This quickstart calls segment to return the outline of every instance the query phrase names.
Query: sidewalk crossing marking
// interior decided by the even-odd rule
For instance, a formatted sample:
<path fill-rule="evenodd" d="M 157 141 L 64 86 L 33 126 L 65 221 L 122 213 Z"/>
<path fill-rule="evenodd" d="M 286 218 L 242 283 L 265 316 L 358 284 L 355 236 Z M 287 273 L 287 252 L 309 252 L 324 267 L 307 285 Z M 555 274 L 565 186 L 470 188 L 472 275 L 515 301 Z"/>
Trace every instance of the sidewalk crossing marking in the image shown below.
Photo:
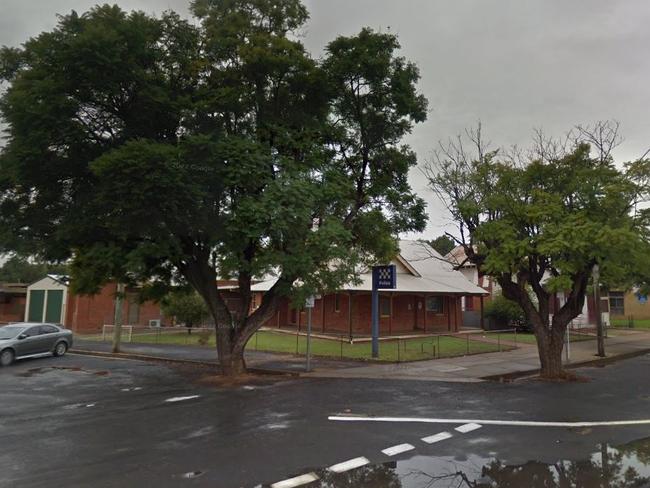
<path fill-rule="evenodd" d="M 405 444 L 401 444 L 390 447 L 383 450 L 381 452 L 388 456 L 393 456 L 415 449 L 413 445 L 406 443 Z"/>
<path fill-rule="evenodd" d="M 427 444 L 431 444 L 439 442 L 450 438 L 454 436 L 451 433 L 447 432 L 441 432 L 436 434 L 422 438 L 421 440 Z"/>

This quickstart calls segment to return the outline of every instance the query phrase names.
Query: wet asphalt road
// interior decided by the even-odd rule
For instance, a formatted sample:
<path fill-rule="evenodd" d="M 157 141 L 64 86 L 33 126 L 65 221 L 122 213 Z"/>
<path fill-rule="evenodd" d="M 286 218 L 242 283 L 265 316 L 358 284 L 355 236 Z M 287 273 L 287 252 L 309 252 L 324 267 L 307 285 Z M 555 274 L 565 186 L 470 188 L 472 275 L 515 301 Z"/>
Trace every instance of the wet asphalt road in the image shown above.
<path fill-rule="evenodd" d="M 268 378 L 249 384 L 230 387 L 213 386 L 197 380 L 208 371 L 179 369 L 153 363 L 69 355 L 65 357 L 24 361 L 0 370 L 0 486 L 35 487 L 45 486 L 142 487 L 245 487 L 262 486 L 308 472 L 327 478 L 323 468 L 362 455 L 372 463 L 369 467 L 351 471 L 312 486 L 419 487 L 439 476 L 430 486 L 536 486 L 522 481 L 487 483 L 485 476 L 496 463 L 509 468 L 551 463 L 554 467 L 589 462 L 604 444 L 613 448 L 630 445 L 638 446 L 631 463 L 641 483 L 650 449 L 650 425 L 585 428 L 486 426 L 465 434 L 455 433 L 453 425 L 330 422 L 328 415 L 341 412 L 361 415 L 553 421 L 594 421 L 650 418 L 650 357 L 646 356 L 599 368 L 578 370 L 589 382 L 558 384 L 536 382 L 459 384 L 397 381 Z M 380 450 L 402 443 L 412 444 L 415 450 L 390 458 Z M 452 438 L 429 446 L 420 438 L 445 430 L 454 433 Z M 618 486 L 636 486 L 630 478 Z"/>

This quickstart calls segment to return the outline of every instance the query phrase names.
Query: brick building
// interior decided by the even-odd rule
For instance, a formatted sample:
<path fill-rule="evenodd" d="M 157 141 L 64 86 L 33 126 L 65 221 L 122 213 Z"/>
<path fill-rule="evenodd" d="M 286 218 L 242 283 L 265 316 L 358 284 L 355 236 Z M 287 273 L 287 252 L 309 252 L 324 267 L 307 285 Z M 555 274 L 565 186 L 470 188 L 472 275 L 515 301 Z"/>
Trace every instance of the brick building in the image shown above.
<path fill-rule="evenodd" d="M 463 327 L 462 298 L 487 295 L 485 290 L 473 284 L 457 271 L 427 244 L 419 241 L 401 240 L 399 254 L 390 262 L 397 267 L 397 289 L 380 291 L 380 335 L 454 332 Z M 371 271 L 360 274 L 360 283 L 347 285 L 336 293 L 325 294 L 316 300 L 312 315 L 312 324 L 314 332 L 344 333 L 351 335 L 368 335 L 371 331 L 371 300 L 372 280 Z M 304 327 L 306 323 L 306 311 L 293 308 L 288 299 L 282 303 L 278 312 L 266 325 L 270 327 Z M 267 280 L 254 285 L 253 290 L 259 293 L 255 303 L 260 304 L 260 296 L 272 286 L 275 280 Z"/>
<path fill-rule="evenodd" d="M 69 280 L 68 276 L 49 275 L 27 287 L 27 301 L 24 316 L 25 321 L 59 323 L 75 332 L 82 333 L 88 333 L 101 331 L 104 324 L 114 324 L 115 297 L 117 288 L 115 283 L 106 284 L 96 295 L 87 295 L 75 294 L 69 289 Z M 138 294 L 138 290 L 127 289 L 123 307 L 123 321 L 124 325 L 145 326 L 162 323 L 163 317 L 159 304 L 151 301 L 140 303 Z"/>
<path fill-rule="evenodd" d="M 0 324 L 5 323 L 22 321 L 24 316 L 25 310 L 27 290 L 27 285 L 19 283 L 5 283 L 0 285 Z"/>

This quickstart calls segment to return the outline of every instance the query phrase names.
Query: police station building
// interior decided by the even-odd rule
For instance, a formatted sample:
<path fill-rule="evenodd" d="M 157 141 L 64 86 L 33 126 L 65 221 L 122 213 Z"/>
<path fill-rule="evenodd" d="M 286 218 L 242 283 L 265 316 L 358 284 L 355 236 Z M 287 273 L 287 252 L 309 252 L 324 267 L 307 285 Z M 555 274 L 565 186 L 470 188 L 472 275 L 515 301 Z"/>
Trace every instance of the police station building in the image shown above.
<path fill-rule="evenodd" d="M 396 288 L 389 290 L 380 290 L 379 309 L 380 335 L 404 335 L 418 333 L 432 333 L 455 332 L 463 326 L 461 304 L 463 297 L 484 296 L 489 294 L 483 289 L 473 284 L 427 244 L 419 241 L 401 240 L 399 244 L 400 252 L 391 262 L 396 271 Z M 317 297 L 312 312 L 312 328 L 315 333 L 346 333 L 352 336 L 371 335 L 371 308 L 372 274 L 369 270 L 360 276 L 360 283 L 345 286 L 338 292 Z M 304 329 L 306 325 L 306 312 L 292 307 L 289 300 L 285 300 L 274 318 L 267 323 L 267 327 Z M 255 284 L 252 289 L 261 295 L 273 285 L 274 279 Z"/>

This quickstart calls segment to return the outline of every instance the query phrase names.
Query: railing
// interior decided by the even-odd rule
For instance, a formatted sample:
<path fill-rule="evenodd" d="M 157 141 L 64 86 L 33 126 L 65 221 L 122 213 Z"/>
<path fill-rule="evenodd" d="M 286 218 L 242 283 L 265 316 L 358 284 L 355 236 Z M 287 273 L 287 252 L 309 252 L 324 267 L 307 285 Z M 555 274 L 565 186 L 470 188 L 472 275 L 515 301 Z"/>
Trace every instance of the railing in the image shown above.
<path fill-rule="evenodd" d="M 133 326 L 129 325 L 121 325 L 122 333 L 121 340 L 128 342 L 132 342 L 133 334 Z M 107 336 L 112 338 L 113 332 L 114 334 L 115 325 L 105 324 L 102 328 L 102 341 L 105 341 Z M 125 332 L 129 332 L 127 336 L 124 335 Z"/>
<path fill-rule="evenodd" d="M 189 328 L 183 327 L 155 327 L 132 325 L 122 325 L 122 341 L 129 343 L 167 343 L 191 345 L 189 344 L 206 345 L 210 342 L 214 343 L 214 328 L 200 327 Z M 76 338 L 80 340 L 89 340 L 112 341 L 115 326 L 111 324 L 104 324 L 100 334 L 76 334 Z"/>
<path fill-rule="evenodd" d="M 640 318 L 636 316 L 632 315 L 628 315 L 623 317 L 610 319 L 611 325 L 609 326 L 616 328 L 643 329 L 650 329 L 650 318 Z"/>
<path fill-rule="evenodd" d="M 424 334 L 400 337 L 381 337 L 380 342 L 380 360 L 392 362 L 406 362 L 429 359 L 435 359 L 491 352 L 499 352 L 511 350 L 517 347 L 518 334 L 515 328 L 496 331 L 484 331 L 443 334 Z M 313 356 L 343 359 L 358 359 L 371 360 L 371 340 L 367 337 L 350 338 L 348 334 L 329 334 L 325 336 L 319 334 L 312 338 L 311 348 Z M 278 333 L 274 329 L 257 331 L 248 343 L 248 351 L 281 352 L 303 357 L 306 353 L 307 336 L 302 332 L 289 335 L 287 332 Z"/>

